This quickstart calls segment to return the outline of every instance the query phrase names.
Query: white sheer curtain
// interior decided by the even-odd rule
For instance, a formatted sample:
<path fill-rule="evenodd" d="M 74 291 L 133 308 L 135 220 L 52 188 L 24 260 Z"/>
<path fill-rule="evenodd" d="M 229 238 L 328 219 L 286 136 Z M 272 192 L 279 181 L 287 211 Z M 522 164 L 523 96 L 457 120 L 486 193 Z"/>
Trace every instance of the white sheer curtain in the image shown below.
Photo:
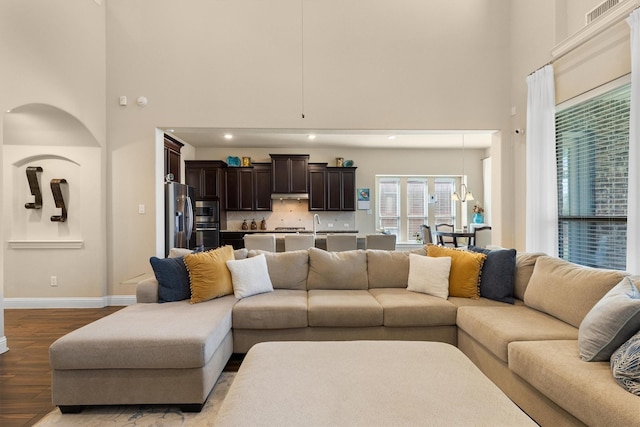
<path fill-rule="evenodd" d="M 527 77 L 528 92 L 527 105 L 526 165 L 526 252 L 542 252 L 552 256 L 558 256 L 557 178 L 555 144 L 555 95 L 554 74 L 552 65 L 548 65 Z"/>
<path fill-rule="evenodd" d="M 626 270 L 634 274 L 640 274 L 640 194 L 640 175 L 638 171 L 640 164 L 640 120 L 638 116 L 640 110 L 640 10 L 636 9 L 626 20 L 630 27 L 631 63 L 631 92 L 630 115 L 629 142 L 628 186 L 627 227 L 627 239 Z"/>

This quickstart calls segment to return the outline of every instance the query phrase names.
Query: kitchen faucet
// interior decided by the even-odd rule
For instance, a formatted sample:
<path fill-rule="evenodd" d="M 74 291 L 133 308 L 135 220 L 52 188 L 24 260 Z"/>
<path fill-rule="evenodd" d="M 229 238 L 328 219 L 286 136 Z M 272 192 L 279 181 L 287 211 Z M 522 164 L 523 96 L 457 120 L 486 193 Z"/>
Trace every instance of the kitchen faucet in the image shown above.
<path fill-rule="evenodd" d="M 320 224 L 320 219 L 318 214 L 314 214 L 313 219 L 313 233 L 314 237 L 316 236 L 317 228 L 317 224 Z"/>

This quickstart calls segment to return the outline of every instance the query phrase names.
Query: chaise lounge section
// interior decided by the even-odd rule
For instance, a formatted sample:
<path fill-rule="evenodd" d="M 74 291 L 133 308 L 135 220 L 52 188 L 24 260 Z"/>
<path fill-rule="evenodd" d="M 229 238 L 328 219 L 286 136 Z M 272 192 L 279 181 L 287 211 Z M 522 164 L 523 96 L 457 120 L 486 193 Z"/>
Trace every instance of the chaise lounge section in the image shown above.
<path fill-rule="evenodd" d="M 540 254 L 516 254 L 507 297 L 512 304 L 481 296 L 470 297 L 450 296 L 446 298 L 407 289 L 416 278 L 411 253 L 379 250 L 362 250 L 334 253 L 312 248 L 302 251 L 271 253 L 256 251 L 235 253 L 237 261 L 247 261 L 239 271 L 253 271 L 260 258 L 274 290 L 240 298 L 230 295 L 195 304 L 185 300 L 158 304 L 159 281 L 154 278 L 140 282 L 137 291 L 138 303 L 62 337 L 51 346 L 53 403 L 65 411 L 78 409 L 84 405 L 163 403 L 181 405 L 186 409 L 199 410 L 232 353 L 245 353 L 256 343 L 274 341 L 337 341 L 370 340 L 432 341 L 454 344 L 519 406 L 540 425 L 640 425 L 640 398 L 624 389 L 613 378 L 608 360 L 595 362 L 581 361 L 578 340 L 582 320 L 627 274 L 621 272 L 583 267 Z M 427 259 L 437 252 L 428 245 L 412 254 Z M 483 257 L 475 278 L 490 265 Z M 460 273 L 460 266 L 451 264 L 451 278 Z M 489 272 L 481 280 L 489 279 Z"/>

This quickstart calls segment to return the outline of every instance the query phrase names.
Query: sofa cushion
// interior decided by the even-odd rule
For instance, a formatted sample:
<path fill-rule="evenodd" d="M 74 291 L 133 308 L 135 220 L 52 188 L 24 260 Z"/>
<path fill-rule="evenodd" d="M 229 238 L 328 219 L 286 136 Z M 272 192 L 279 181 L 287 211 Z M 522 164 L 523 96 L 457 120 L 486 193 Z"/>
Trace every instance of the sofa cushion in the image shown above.
<path fill-rule="evenodd" d="M 640 396 L 640 330 L 615 351 L 611 357 L 610 363 L 614 379 L 625 389 L 636 396 Z"/>
<path fill-rule="evenodd" d="M 439 257 L 451 257 L 451 269 L 449 279 L 449 296 L 464 297 L 475 299 L 479 298 L 479 277 L 483 263 L 486 258 L 485 254 L 474 253 L 462 250 L 443 247 L 429 244 L 427 250 L 428 256 Z"/>
<path fill-rule="evenodd" d="M 389 288 L 393 287 L 400 288 L 406 288 L 407 286 L 409 271 L 409 252 L 380 250 L 366 249 L 367 260 L 368 288 Z"/>
<path fill-rule="evenodd" d="M 307 292 L 302 290 L 275 289 L 273 292 L 261 294 L 240 300 L 233 308 L 233 329 L 277 329 L 304 328 L 308 326 L 307 303 Z"/>
<path fill-rule="evenodd" d="M 269 275 L 267 267 L 266 260 L 264 255 L 260 255 L 255 257 L 238 260 L 230 260 L 226 262 L 227 266 L 231 273 L 234 293 L 235 297 L 240 299 L 259 294 L 273 291 L 273 287 Z"/>
<path fill-rule="evenodd" d="M 227 268 L 226 261 L 234 259 L 233 248 L 230 246 L 225 246 L 217 249 L 204 252 L 185 255 L 184 259 L 189 273 L 191 293 L 190 303 L 196 303 L 231 294 L 233 293 L 232 279 L 229 269 Z"/>
<path fill-rule="evenodd" d="M 430 295 L 412 292 L 405 289 L 393 288 L 377 288 L 368 290 L 383 308 L 383 324 L 387 327 L 414 327 L 452 325 L 456 325 L 456 316 L 457 310 L 455 306 L 446 300 Z"/>
<path fill-rule="evenodd" d="M 162 369 L 199 368 L 205 366 L 231 330 L 232 309 L 237 300 L 232 294 L 224 297 L 193 305 L 186 301 L 170 302 L 162 304 L 137 304 L 126 307 L 112 314 L 73 331 L 54 342 L 50 348 L 50 364 L 53 369 Z"/>
<path fill-rule="evenodd" d="M 457 308 L 457 326 L 485 347 L 501 360 L 507 362 L 509 343 L 517 341 L 560 340 L 572 339 L 577 340 L 578 330 L 570 325 L 546 314 L 522 305 L 505 305 L 498 307 L 466 306 Z"/>
<path fill-rule="evenodd" d="M 310 327 L 370 327 L 383 325 L 383 311 L 382 307 L 368 290 L 308 290 L 308 319 Z"/>
<path fill-rule="evenodd" d="M 627 274 L 619 271 L 592 268 L 574 264 L 558 258 L 546 256 L 541 256 L 537 260 L 524 296 L 524 301 L 526 305 L 549 314 L 578 328 L 586 315 L 597 302 Z"/>
<path fill-rule="evenodd" d="M 514 296 L 520 300 L 524 300 L 524 295 L 533 271 L 536 261 L 540 256 L 544 256 L 544 253 L 518 253 L 516 256 L 516 266 L 514 282 Z"/>
<path fill-rule="evenodd" d="M 640 328 L 640 293 L 636 284 L 640 280 L 640 276 L 624 278 L 599 301 L 594 306 L 585 317 L 579 328 L 579 341 L 580 357 L 586 361 L 605 361 L 609 360 L 613 352 L 635 334 Z"/>
<path fill-rule="evenodd" d="M 329 252 L 313 247 L 309 249 L 309 272 L 307 280 L 307 287 L 309 290 L 314 289 L 322 289 L 363 290 L 368 288 L 367 267 L 367 256 L 365 251 L 361 250 L 355 250 L 339 252 Z"/>
<path fill-rule="evenodd" d="M 509 368 L 551 400 L 587 425 L 598 426 L 630 426 L 639 424 L 638 411 L 640 407 L 640 398 L 628 392 L 618 385 L 613 378 L 607 362 L 584 362 L 578 356 L 578 340 L 553 340 L 555 341 L 515 342 L 509 345 Z"/>
<path fill-rule="evenodd" d="M 303 250 L 284 252 L 274 252 L 258 250 L 251 250 L 248 257 L 254 257 L 260 254 L 265 256 L 271 281 L 275 289 L 286 289 L 307 290 L 307 278 L 309 270 L 309 254 L 308 250 Z"/>
<path fill-rule="evenodd" d="M 432 257 L 410 254 L 410 266 L 408 279 L 407 290 L 432 295 L 443 299 L 447 299 L 449 291 L 449 278 L 451 266 L 451 257 Z"/>
<path fill-rule="evenodd" d="M 150 257 L 150 263 L 158 283 L 158 302 L 160 303 L 185 300 L 190 298 L 191 294 L 189 276 L 184 260 L 184 256 L 179 257 L 165 258 Z"/>
<path fill-rule="evenodd" d="M 507 303 L 513 304 L 514 300 L 513 296 L 516 261 L 516 249 L 510 249 L 488 250 L 471 245 L 467 248 L 473 252 L 482 253 L 488 256 L 483 264 L 480 277 L 480 296 L 491 299 Z"/>

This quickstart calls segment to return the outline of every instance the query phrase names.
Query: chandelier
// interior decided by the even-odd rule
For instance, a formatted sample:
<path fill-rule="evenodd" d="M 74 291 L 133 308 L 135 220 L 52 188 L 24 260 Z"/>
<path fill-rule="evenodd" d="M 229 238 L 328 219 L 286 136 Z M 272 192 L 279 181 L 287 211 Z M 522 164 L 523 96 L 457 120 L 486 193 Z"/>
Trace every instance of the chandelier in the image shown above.
<path fill-rule="evenodd" d="M 464 172 L 465 148 L 465 139 L 463 134 L 462 139 L 462 170 L 461 183 L 459 191 L 455 191 L 452 195 L 452 200 L 462 202 L 470 201 L 474 200 L 473 194 L 467 187 L 465 183 L 466 177 Z"/>

